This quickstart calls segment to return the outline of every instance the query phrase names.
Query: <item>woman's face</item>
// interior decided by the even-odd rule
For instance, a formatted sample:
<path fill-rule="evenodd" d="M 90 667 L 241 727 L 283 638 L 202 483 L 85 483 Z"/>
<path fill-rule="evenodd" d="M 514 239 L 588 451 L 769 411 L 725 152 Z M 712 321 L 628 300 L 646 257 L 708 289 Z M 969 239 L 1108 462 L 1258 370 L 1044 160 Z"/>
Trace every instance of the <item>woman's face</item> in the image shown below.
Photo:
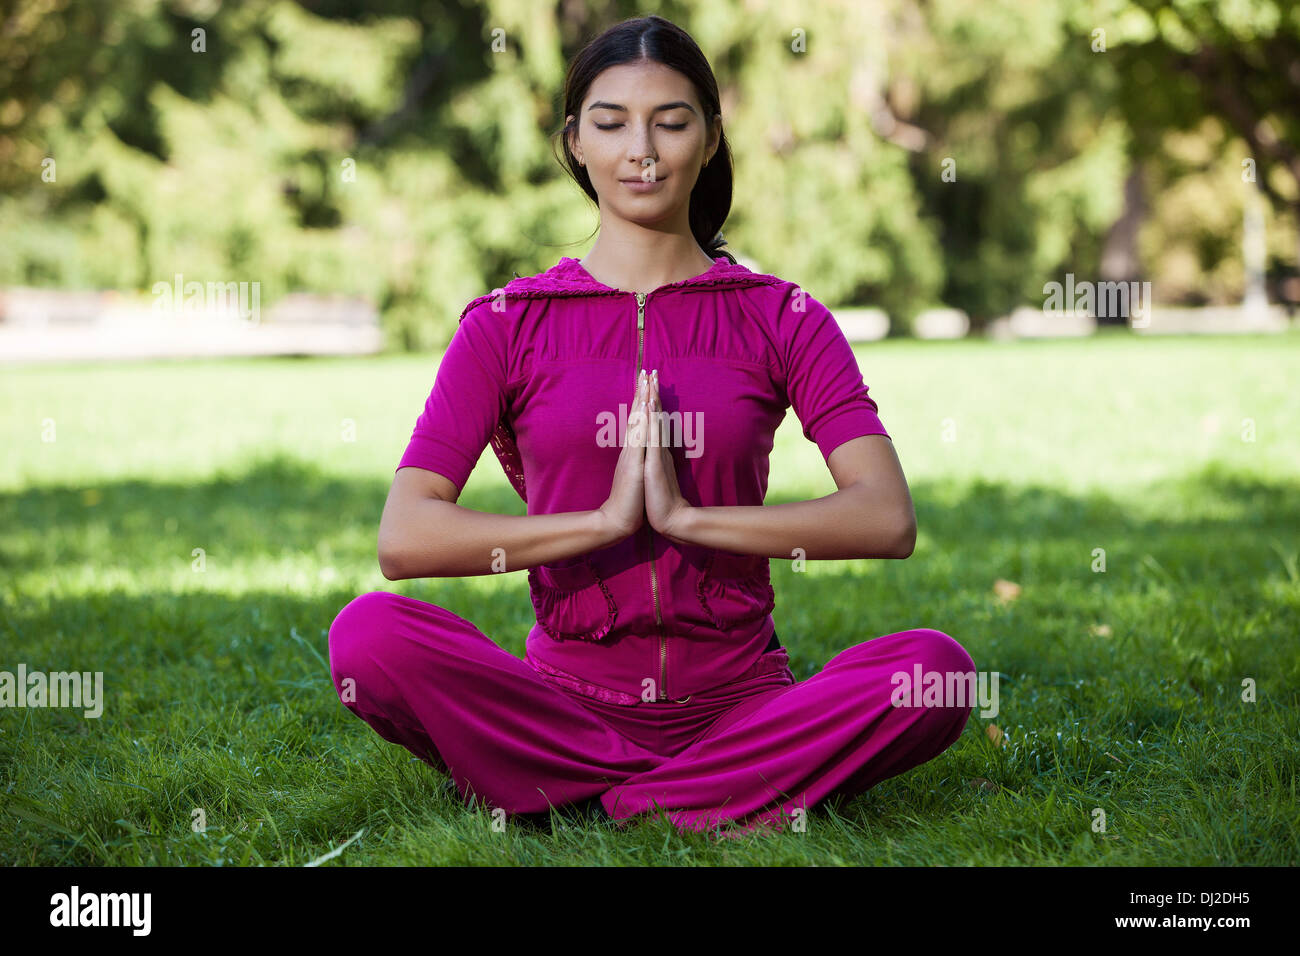
<path fill-rule="evenodd" d="M 602 215 L 612 213 L 632 222 L 653 223 L 687 215 L 690 195 L 704 161 L 712 156 L 720 143 L 721 117 L 710 126 L 691 82 L 684 75 L 660 63 L 643 61 L 609 67 L 596 76 L 581 106 L 571 144 L 574 155 L 584 164 L 599 200 Z M 565 124 L 576 118 L 569 114 Z"/>

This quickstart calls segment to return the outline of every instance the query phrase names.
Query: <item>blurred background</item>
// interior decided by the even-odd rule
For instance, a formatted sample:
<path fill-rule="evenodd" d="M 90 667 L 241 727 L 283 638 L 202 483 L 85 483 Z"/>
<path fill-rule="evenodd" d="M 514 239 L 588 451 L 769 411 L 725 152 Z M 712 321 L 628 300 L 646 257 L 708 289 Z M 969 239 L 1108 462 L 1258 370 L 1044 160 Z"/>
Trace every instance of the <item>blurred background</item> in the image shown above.
<path fill-rule="evenodd" d="M 0 325 L 9 359 L 146 353 L 164 334 L 146 319 L 172 307 L 172 348 L 219 352 L 353 352 L 444 347 L 468 299 L 590 247 L 598 213 L 558 166 L 552 136 L 563 123 L 559 101 L 566 62 L 587 40 L 619 19 L 655 11 L 688 29 L 709 58 L 722 90 L 724 120 L 735 158 L 734 210 L 724 228 L 730 250 L 750 267 L 792 279 L 841 312 L 854 337 L 1008 332 L 1007 318 L 1022 310 L 1021 334 L 1077 334 L 1130 317 L 1092 309 L 1095 322 L 1033 324 L 1051 282 L 1147 282 L 1157 307 L 1155 328 L 1171 331 L 1283 328 L 1300 300 L 1300 7 L 1287 0 L 873 0 L 869 2 L 710 0 L 709 4 L 395 0 L 6 0 L 0 31 Z M 243 296 L 238 307 L 185 292 L 188 283 L 218 283 Z M 226 312 L 251 316 L 257 295 L 256 337 L 219 322 Z"/>
<path fill-rule="evenodd" d="M 0 669 L 104 674 L 103 719 L 56 707 L 0 708 L 0 864 L 206 864 L 341 862 L 646 862 L 645 842 L 570 836 L 545 845 L 486 831 L 413 756 L 382 740 L 339 704 L 327 667 L 330 622 L 357 595 L 382 588 L 458 613 L 517 657 L 536 618 L 523 572 L 389 582 L 376 565 L 377 530 L 386 494 L 466 302 L 591 248 L 599 215 L 555 159 L 565 64 L 592 37 L 623 18 L 657 12 L 691 32 L 716 71 L 736 173 L 727 247 L 747 266 L 794 281 L 831 308 L 847 335 L 905 469 L 919 521 L 916 551 L 907 561 L 771 561 L 776 626 L 801 681 L 846 646 L 911 627 L 940 628 L 1002 679 L 997 724 L 977 714 L 942 758 L 879 785 L 850 807 L 852 833 L 819 824 L 783 845 L 782 859 L 814 864 L 1297 865 L 1300 734 L 1300 420 L 1297 247 L 1300 242 L 1300 6 L 1267 0 L 895 0 L 661 3 L 389 0 L 0 0 L 0 599 Z M 836 491 L 822 455 L 789 414 L 776 432 L 766 503 L 810 500 Z M 526 513 L 488 448 L 458 501 L 476 511 Z M 771 862 L 757 847 L 673 848 L 670 861 Z"/>

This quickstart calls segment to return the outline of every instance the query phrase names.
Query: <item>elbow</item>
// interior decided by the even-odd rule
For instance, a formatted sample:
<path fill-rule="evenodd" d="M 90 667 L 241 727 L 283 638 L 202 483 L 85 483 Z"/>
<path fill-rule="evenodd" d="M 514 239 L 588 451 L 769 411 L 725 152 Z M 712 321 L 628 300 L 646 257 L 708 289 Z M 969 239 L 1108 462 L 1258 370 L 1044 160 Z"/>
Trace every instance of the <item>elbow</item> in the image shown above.
<path fill-rule="evenodd" d="M 895 538 L 895 543 L 890 556 L 897 559 L 905 559 L 911 556 L 914 551 L 917 533 L 917 527 L 914 517 L 910 517 L 904 524 Z"/>
<path fill-rule="evenodd" d="M 381 572 L 387 580 L 392 581 L 445 576 L 437 566 L 431 564 L 430 556 L 420 553 L 413 553 L 408 550 L 401 550 L 391 545 L 385 546 L 381 544 L 378 553 L 378 560 Z"/>
<path fill-rule="evenodd" d="M 380 569 L 384 577 L 390 581 L 404 580 L 408 576 L 402 565 L 400 548 L 381 532 L 378 543 L 377 556 Z"/>
<path fill-rule="evenodd" d="M 381 550 L 378 555 L 378 561 L 381 572 L 386 579 L 390 581 L 396 581 L 404 579 L 404 575 L 399 566 L 394 555 L 389 552 Z"/>

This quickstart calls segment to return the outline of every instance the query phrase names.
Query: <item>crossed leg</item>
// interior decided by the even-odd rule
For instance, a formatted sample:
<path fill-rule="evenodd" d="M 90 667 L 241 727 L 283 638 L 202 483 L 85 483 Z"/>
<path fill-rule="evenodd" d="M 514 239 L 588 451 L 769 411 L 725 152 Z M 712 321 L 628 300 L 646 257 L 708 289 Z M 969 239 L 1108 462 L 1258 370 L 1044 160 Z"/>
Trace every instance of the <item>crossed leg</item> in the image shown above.
<path fill-rule="evenodd" d="M 923 672 L 966 674 L 976 671 L 971 657 L 958 642 L 938 630 L 920 628 L 890 634 L 852 646 L 832 658 L 821 672 L 804 681 L 767 691 L 727 712 L 690 746 L 653 768 L 619 782 L 601 797 L 602 806 L 616 819 L 663 809 L 679 829 L 712 829 L 727 820 L 742 821 L 750 828 L 775 826 L 833 794 L 853 795 L 937 756 L 958 739 L 967 721 L 971 702 L 926 706 L 896 706 L 890 699 L 897 685 L 890 678 L 901 671 L 911 678 L 918 663 Z"/>
<path fill-rule="evenodd" d="M 493 642 L 470 622 L 429 602 L 376 590 L 357 597 L 338 613 L 329 632 L 330 669 L 340 700 L 385 739 L 403 746 L 437 769 L 448 772 L 464 800 L 473 795 L 510 813 L 534 813 L 595 798 L 616 821 L 663 808 L 680 829 L 711 829 L 728 820 L 771 826 L 835 793 L 855 794 L 938 755 L 959 737 L 969 714 L 969 706 L 895 707 L 891 701 L 891 675 L 915 668 L 954 674 L 974 671 L 974 663 L 960 644 L 942 632 L 921 628 L 891 634 L 845 649 L 809 680 L 764 691 L 728 710 L 684 750 L 666 758 L 639 746 L 592 710 L 545 681 L 532 667 Z"/>
<path fill-rule="evenodd" d="M 545 681 L 528 664 L 493 642 L 470 622 L 434 604 L 385 591 L 373 591 L 356 597 L 338 613 L 329 631 L 330 669 L 341 702 L 385 739 L 402 745 L 437 769 L 448 772 L 466 802 L 472 795 L 510 813 L 537 813 L 600 795 L 612 784 L 650 768 L 663 759 L 619 734 L 599 717 Z"/>

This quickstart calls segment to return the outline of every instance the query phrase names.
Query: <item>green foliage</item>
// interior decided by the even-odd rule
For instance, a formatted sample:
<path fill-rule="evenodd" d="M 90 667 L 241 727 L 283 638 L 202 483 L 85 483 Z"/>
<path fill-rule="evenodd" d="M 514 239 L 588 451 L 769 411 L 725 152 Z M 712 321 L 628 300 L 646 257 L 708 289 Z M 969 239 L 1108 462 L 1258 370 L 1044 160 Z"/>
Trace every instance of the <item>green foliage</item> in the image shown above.
<path fill-rule="evenodd" d="M 556 164 L 552 146 L 566 62 L 588 38 L 640 7 L 620 2 L 598 16 L 585 6 L 495 0 L 476 6 L 422 0 L 274 2 L 18 0 L 0 41 L 0 284 L 147 289 L 172 276 L 261 282 L 265 305 L 292 289 L 363 294 L 378 302 L 393 343 L 413 348 L 442 345 L 468 299 L 582 250 L 598 224 L 598 213 Z M 846 4 L 817 0 L 793 12 L 774 0 L 720 0 L 703 8 L 666 4 L 658 11 L 692 32 L 714 65 L 735 160 L 736 186 L 726 233 L 732 248 L 763 268 L 802 283 L 829 305 L 882 305 L 902 330 L 920 308 L 959 305 L 979 322 L 1041 297 L 1042 284 L 1066 271 L 1095 273 L 1106 231 L 1120 214 L 1124 178 L 1141 161 L 1154 207 L 1143 244 L 1158 285 L 1189 301 L 1228 299 L 1241 291 L 1233 243 L 1179 245 L 1188 234 L 1224 234 L 1237 198 L 1199 214 L 1176 189 L 1180 176 L 1202 176 L 1202 193 L 1252 155 L 1285 234 L 1295 236 L 1299 131 L 1293 104 L 1300 20 L 1292 3 L 980 0 Z M 1196 170 L 1172 154 L 1169 135 L 1192 136 L 1213 152 Z M 1271 240 L 1276 272 L 1291 254 L 1291 242 Z"/>

